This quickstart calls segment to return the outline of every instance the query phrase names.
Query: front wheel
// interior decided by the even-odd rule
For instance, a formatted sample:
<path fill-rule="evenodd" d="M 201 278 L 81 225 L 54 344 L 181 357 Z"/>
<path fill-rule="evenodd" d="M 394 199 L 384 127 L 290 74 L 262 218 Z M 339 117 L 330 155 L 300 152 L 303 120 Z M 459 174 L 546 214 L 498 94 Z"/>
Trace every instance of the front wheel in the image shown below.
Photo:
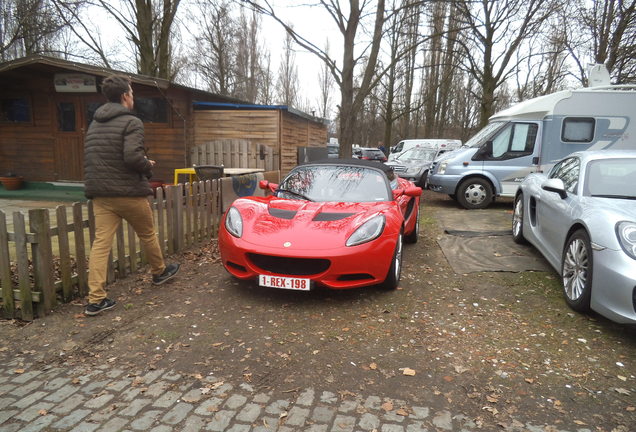
<path fill-rule="evenodd" d="M 593 275 L 593 259 L 590 238 L 585 230 L 581 229 L 572 234 L 566 242 L 562 258 L 562 270 L 561 270 L 563 290 L 566 301 L 571 308 L 580 312 L 586 312 L 590 310 L 590 305 Z"/>
<path fill-rule="evenodd" d="M 389 290 L 395 290 L 398 286 L 400 279 L 401 275 L 402 259 L 402 249 L 403 247 L 402 234 L 399 234 L 398 237 L 391 265 L 386 278 L 382 285 L 384 289 Z"/>
<path fill-rule="evenodd" d="M 408 234 L 404 236 L 404 240 L 406 243 L 410 243 L 412 244 L 417 242 L 418 241 L 419 231 L 419 208 L 418 208 L 414 211 L 416 211 L 415 218 L 415 225 L 412 231 Z"/>
<path fill-rule="evenodd" d="M 522 244 L 527 243 L 523 235 L 524 211 L 524 205 L 523 194 L 519 193 L 517 196 L 514 203 L 512 221 L 512 235 L 514 243 Z"/>
<path fill-rule="evenodd" d="M 491 186 L 488 180 L 478 177 L 473 177 L 465 180 L 459 185 L 457 196 L 459 202 L 465 209 L 482 209 L 488 207 L 491 203 L 493 199 L 493 194 Z"/>

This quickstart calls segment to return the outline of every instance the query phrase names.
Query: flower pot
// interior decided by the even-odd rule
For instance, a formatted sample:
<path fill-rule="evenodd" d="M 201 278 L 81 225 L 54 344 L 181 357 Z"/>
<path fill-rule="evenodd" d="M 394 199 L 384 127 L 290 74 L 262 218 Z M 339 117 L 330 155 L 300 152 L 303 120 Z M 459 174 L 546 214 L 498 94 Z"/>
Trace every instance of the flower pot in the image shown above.
<path fill-rule="evenodd" d="M 24 179 L 23 177 L 13 176 L 11 177 L 0 177 L 0 181 L 6 190 L 17 190 L 21 188 L 23 183 Z"/>

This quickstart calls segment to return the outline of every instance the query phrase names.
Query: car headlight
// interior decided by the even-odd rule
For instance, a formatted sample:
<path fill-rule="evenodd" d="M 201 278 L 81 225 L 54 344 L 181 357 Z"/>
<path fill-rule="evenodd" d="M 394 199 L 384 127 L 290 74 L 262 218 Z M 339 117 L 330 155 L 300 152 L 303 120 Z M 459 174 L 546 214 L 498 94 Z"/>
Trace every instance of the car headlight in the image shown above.
<path fill-rule="evenodd" d="M 238 238 L 242 237 L 243 223 L 242 218 L 239 212 L 235 207 L 231 207 L 228 211 L 226 216 L 225 223 L 225 227 L 228 232 L 232 235 Z"/>
<path fill-rule="evenodd" d="M 368 242 L 378 237 L 383 231 L 385 224 L 385 216 L 380 214 L 373 217 L 360 226 L 349 238 L 346 243 L 346 246 L 353 246 Z"/>
<path fill-rule="evenodd" d="M 405 172 L 406 175 L 413 176 L 417 176 L 421 175 L 422 169 L 421 167 L 414 167 L 412 168 L 407 168 Z"/>
<path fill-rule="evenodd" d="M 445 174 L 446 169 L 448 162 L 444 161 L 439 164 L 439 167 L 437 171 L 437 174 L 441 174 L 441 175 Z"/>
<path fill-rule="evenodd" d="M 619 242 L 621 246 L 627 255 L 632 258 L 636 260 L 636 223 L 632 222 L 625 221 L 621 221 L 616 224 L 616 231 Z"/>

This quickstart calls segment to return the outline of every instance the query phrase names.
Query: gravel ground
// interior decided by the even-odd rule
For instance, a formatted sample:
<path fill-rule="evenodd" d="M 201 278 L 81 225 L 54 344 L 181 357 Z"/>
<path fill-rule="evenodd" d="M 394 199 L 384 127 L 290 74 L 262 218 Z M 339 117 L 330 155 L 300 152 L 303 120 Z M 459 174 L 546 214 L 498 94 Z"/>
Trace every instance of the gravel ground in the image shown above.
<path fill-rule="evenodd" d="M 418 243 L 406 246 L 401 286 L 391 293 L 376 287 L 338 292 L 319 290 L 308 293 L 261 289 L 253 283 L 235 281 L 222 269 L 214 241 L 204 247 L 174 258 L 184 265 L 177 280 L 155 289 L 149 285 L 149 274 L 139 273 L 109 287 L 110 294 L 119 301 L 117 308 L 93 319 L 82 316 L 83 301 L 61 306 L 53 314 L 28 324 L 12 321 L 0 322 L 0 356 L 20 357 L 39 364 L 73 365 L 108 362 L 121 367 L 169 368 L 187 375 L 209 374 L 247 382 L 259 391 L 295 392 L 317 384 L 340 395 L 377 394 L 465 414 L 486 431 L 521 423 L 549 424 L 555 430 L 608 431 L 623 432 L 636 430 L 636 332 L 633 327 L 620 326 L 597 315 L 582 315 L 569 310 L 561 296 L 558 277 L 554 272 L 493 272 L 454 274 L 436 240 L 445 234 L 435 214 L 458 206 L 446 197 L 426 191 L 421 208 L 421 233 Z M 511 203 L 504 200 L 488 211 L 511 213 Z"/>

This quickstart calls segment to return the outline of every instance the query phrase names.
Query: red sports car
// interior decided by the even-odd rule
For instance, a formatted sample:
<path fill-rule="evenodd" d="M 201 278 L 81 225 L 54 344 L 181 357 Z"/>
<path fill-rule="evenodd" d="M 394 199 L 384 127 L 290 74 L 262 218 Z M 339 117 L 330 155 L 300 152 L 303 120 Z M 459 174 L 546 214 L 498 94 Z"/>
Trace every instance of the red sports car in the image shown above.
<path fill-rule="evenodd" d="M 401 270 L 403 240 L 412 243 L 417 242 L 419 227 L 419 203 L 422 190 L 411 182 L 395 176 L 390 168 L 383 164 L 353 159 L 327 159 L 296 166 L 278 185 L 261 180 L 260 187 L 272 191 L 268 197 L 246 197 L 237 199 L 223 216 L 218 237 L 222 261 L 228 272 L 240 279 L 258 279 L 259 286 L 308 291 L 318 284 L 333 289 L 350 288 L 381 284 L 388 289 L 394 289 L 398 286 Z"/>

